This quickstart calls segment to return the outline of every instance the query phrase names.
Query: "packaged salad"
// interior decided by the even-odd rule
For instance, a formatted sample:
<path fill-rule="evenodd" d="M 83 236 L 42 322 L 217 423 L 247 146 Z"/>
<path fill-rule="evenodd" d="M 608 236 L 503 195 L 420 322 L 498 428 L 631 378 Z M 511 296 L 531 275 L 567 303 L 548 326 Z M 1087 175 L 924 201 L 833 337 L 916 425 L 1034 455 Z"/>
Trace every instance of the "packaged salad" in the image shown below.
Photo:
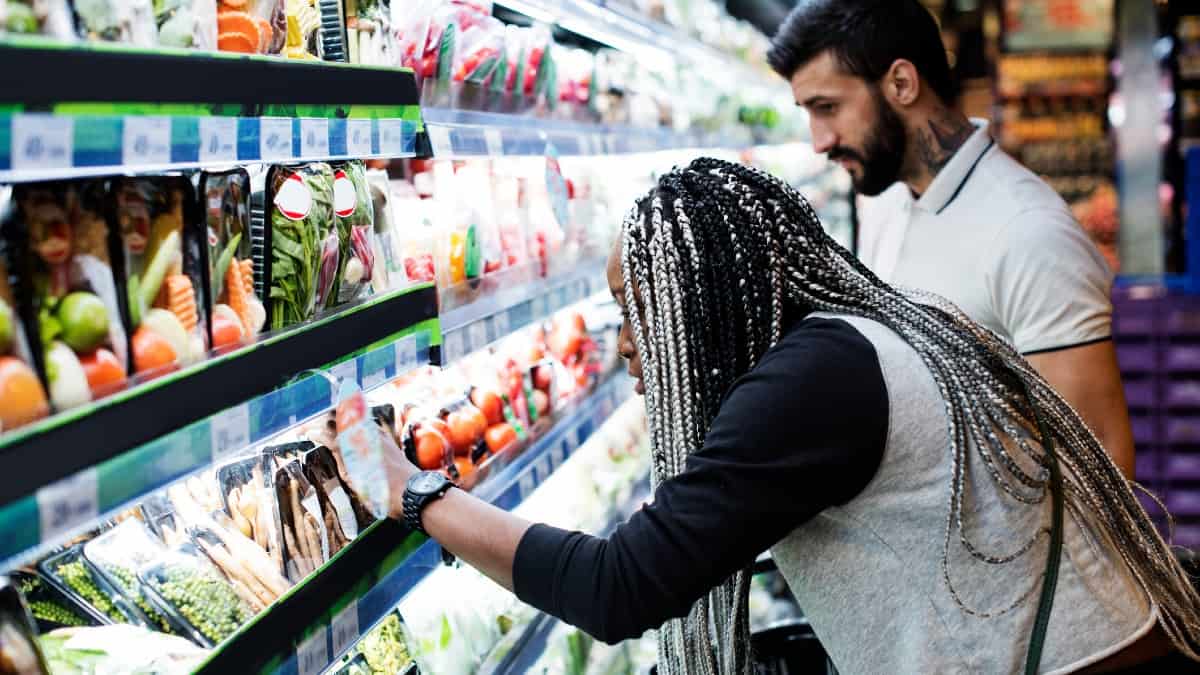
<path fill-rule="evenodd" d="M 134 45 L 140 47 L 155 47 L 158 42 L 158 32 L 155 20 L 155 11 L 151 0 L 74 0 L 73 4 L 80 35 L 85 40 L 95 42 L 113 42 Z"/>
<path fill-rule="evenodd" d="M 26 328 L 53 407 L 58 410 L 72 408 L 120 390 L 127 384 L 127 344 L 109 252 L 109 230 L 105 217 L 105 182 L 87 180 L 27 184 L 14 187 L 13 198 L 19 208 L 9 230 L 21 269 L 14 270 L 23 289 L 18 295 L 28 294 L 29 300 L 24 312 Z M 37 410 L 35 393 L 29 392 L 23 396 L 28 411 Z"/>
<path fill-rule="evenodd" d="M 370 293 L 375 264 L 374 221 L 374 205 L 367 182 L 365 166 L 360 160 L 334 164 L 334 212 L 339 242 L 340 261 L 326 307 L 333 307 L 355 301 Z"/>
<path fill-rule="evenodd" d="M 313 163 L 305 165 L 273 167 L 267 177 L 267 235 L 271 263 L 264 267 L 264 286 L 267 290 L 267 312 L 271 329 L 279 329 L 310 320 L 318 307 L 325 307 L 340 269 L 340 240 L 334 218 L 334 178 L 332 169 L 326 163 Z"/>
<path fill-rule="evenodd" d="M 210 338 L 214 349 L 226 348 L 254 340 L 266 325 L 266 306 L 258 294 L 255 281 L 254 236 L 251 230 L 250 211 L 250 177 L 242 168 L 223 172 L 203 172 L 199 184 L 205 212 L 209 272 Z"/>
<path fill-rule="evenodd" d="M 50 408 L 46 393 L 33 365 L 33 355 L 27 340 L 16 297 L 9 275 L 9 260 L 14 247 L 8 239 L 0 237 L 0 433 L 22 426 L 47 416 Z"/>
<path fill-rule="evenodd" d="M 193 187 L 187 180 L 178 176 L 118 178 L 113 187 L 120 250 L 123 260 L 127 315 L 126 321 L 131 333 L 133 372 L 149 379 L 202 359 L 207 349 L 207 321 L 201 295 L 206 270 L 207 244 L 203 226 L 195 213 Z"/>
<path fill-rule="evenodd" d="M 76 39 L 71 8 L 67 0 L 0 0 L 0 34 L 38 35 L 71 41 Z"/>
<path fill-rule="evenodd" d="M 154 0 L 153 4 L 157 29 L 158 45 L 166 47 L 190 48 L 213 50 L 217 49 L 217 11 L 216 0 Z"/>

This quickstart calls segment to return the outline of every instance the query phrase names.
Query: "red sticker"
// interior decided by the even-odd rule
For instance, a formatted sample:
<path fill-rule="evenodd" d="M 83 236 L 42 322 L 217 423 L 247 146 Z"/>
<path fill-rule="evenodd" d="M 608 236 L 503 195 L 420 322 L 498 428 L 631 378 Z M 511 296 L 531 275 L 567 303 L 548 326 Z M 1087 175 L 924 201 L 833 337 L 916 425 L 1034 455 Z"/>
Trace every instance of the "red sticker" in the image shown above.
<path fill-rule="evenodd" d="M 355 212 L 357 198 L 353 182 L 349 178 L 344 170 L 339 169 L 335 172 L 334 183 L 334 206 L 336 215 L 343 218 L 351 216 Z"/>
<path fill-rule="evenodd" d="M 293 173 L 280 187 L 274 198 L 275 205 L 283 215 L 292 220 L 302 220 L 309 214 L 312 204 L 312 194 L 301 176 L 297 173 Z"/>

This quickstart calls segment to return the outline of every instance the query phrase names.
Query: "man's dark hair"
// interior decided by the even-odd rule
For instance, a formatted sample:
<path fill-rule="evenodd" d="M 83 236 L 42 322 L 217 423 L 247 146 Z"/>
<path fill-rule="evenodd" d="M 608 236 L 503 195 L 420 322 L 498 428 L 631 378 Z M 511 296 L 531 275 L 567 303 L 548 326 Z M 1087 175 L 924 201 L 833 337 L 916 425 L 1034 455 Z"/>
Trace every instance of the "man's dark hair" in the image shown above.
<path fill-rule="evenodd" d="M 905 59 L 913 63 L 919 74 L 946 104 L 954 100 L 954 89 L 947 57 L 935 19 L 917 0 L 800 0 L 784 21 L 774 37 L 767 58 L 772 68 L 788 81 L 803 66 L 828 50 L 849 73 L 872 82 L 878 82 L 897 59 Z"/>

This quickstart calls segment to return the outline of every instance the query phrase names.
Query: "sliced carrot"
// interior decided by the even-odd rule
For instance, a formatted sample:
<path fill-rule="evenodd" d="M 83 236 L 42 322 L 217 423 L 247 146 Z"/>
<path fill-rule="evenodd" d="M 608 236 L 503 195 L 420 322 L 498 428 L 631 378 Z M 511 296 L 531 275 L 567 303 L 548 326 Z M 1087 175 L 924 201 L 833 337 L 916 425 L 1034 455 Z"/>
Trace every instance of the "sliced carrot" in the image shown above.
<path fill-rule="evenodd" d="M 172 275 L 165 279 L 164 286 L 168 294 L 167 309 L 177 317 L 189 333 L 195 329 L 198 323 L 198 315 L 196 306 L 194 289 L 190 278 L 185 275 Z"/>
<path fill-rule="evenodd" d="M 238 262 L 240 266 L 243 279 L 243 288 L 248 294 L 253 292 L 254 285 L 253 274 L 253 263 L 249 258 Z"/>
<path fill-rule="evenodd" d="M 228 300 L 228 304 L 234 311 L 241 321 L 246 334 L 254 334 L 250 328 L 253 324 L 252 318 L 248 305 L 248 299 L 249 291 L 243 286 L 244 282 L 241 263 L 230 265 L 226 271 L 225 284 Z"/>
<path fill-rule="evenodd" d="M 218 14 L 217 24 L 219 34 L 234 33 L 246 34 L 256 46 L 262 40 L 259 31 L 259 27 L 254 18 L 246 12 L 232 11 L 225 11 Z"/>
<path fill-rule="evenodd" d="M 239 9 L 245 8 L 247 4 L 248 0 L 222 0 L 221 4 L 232 8 Z"/>
<path fill-rule="evenodd" d="M 218 49 L 222 51 L 234 52 L 252 54 L 257 53 L 257 42 L 246 35 L 242 33 L 221 33 L 218 37 Z"/>

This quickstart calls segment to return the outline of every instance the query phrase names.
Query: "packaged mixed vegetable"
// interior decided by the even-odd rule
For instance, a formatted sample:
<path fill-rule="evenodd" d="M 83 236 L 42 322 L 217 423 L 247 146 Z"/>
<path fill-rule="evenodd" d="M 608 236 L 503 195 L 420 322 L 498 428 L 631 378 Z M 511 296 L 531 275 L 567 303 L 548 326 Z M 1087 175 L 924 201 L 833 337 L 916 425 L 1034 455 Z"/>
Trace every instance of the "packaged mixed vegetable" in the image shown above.
<path fill-rule="evenodd" d="M 238 459 L 220 466 L 216 469 L 216 478 L 225 512 L 230 519 L 231 528 L 252 542 L 269 557 L 271 567 L 277 575 L 282 575 L 285 570 L 283 556 L 283 539 L 277 523 L 277 506 L 273 491 L 268 482 L 269 471 L 264 471 L 264 465 L 268 466 L 261 456 L 256 455 L 251 457 Z"/>
<path fill-rule="evenodd" d="M 21 35 L 40 35 L 61 40 L 73 41 L 76 37 L 70 5 L 66 0 L 0 0 L 0 35 L 5 33 Z"/>
<path fill-rule="evenodd" d="M 253 616 L 251 609 L 222 575 L 193 543 L 185 543 L 170 549 L 139 570 L 138 577 L 151 593 L 156 595 L 159 602 L 171 608 L 201 636 L 206 646 L 213 646 L 227 638 Z"/>
<path fill-rule="evenodd" d="M 149 621 L 151 627 L 162 632 L 184 634 L 182 626 L 171 616 L 169 610 L 154 604 L 154 599 L 143 590 L 141 582 L 137 578 L 137 570 L 163 553 L 164 545 L 150 533 L 144 523 L 137 519 L 128 519 L 83 545 L 84 557 L 108 584 L 115 589 L 127 600 L 133 602 Z"/>
<path fill-rule="evenodd" d="M 368 65 L 393 66 L 400 65 L 400 55 L 396 32 L 393 28 L 391 4 L 389 0 L 346 0 L 345 4 L 347 43 L 347 49 L 350 62 Z M 398 12 L 409 4 L 398 0 L 396 4 Z"/>
<path fill-rule="evenodd" d="M 91 607 L 102 615 L 107 623 L 128 623 L 143 626 L 148 623 L 140 611 L 120 593 L 103 577 L 94 571 L 90 564 L 85 560 L 81 544 L 76 544 L 40 562 L 38 569 L 43 578 L 76 602 Z"/>
<path fill-rule="evenodd" d="M 460 26 L 458 33 L 451 71 L 452 80 L 456 82 L 467 82 L 484 86 L 489 86 L 498 65 L 502 60 L 505 33 L 504 24 L 494 17 L 485 16 L 476 21 L 472 21 L 464 28 Z"/>
<path fill-rule="evenodd" d="M 279 523 L 284 539 L 284 557 L 288 578 L 297 583 L 316 570 L 327 561 L 332 551 L 342 549 L 348 542 L 339 525 L 332 530 L 327 530 L 319 501 L 318 495 L 304 475 L 299 462 L 293 461 L 275 470 L 274 487 L 279 510 Z"/>
<path fill-rule="evenodd" d="M 379 427 L 369 414 L 369 410 L 361 389 L 353 382 L 343 379 L 338 390 L 335 417 L 337 436 L 337 447 L 332 449 L 339 454 L 347 482 L 376 518 L 386 517 L 389 512 L 391 494 L 387 476 L 385 448 Z"/>
<path fill-rule="evenodd" d="M 10 282 L 8 260 L 13 248 L 8 240 L 0 238 L 0 433 L 22 426 L 42 418 L 49 414 L 49 403 L 43 386 L 32 365 L 33 357 L 17 307 L 16 297 Z"/>
<path fill-rule="evenodd" d="M 203 201 L 207 226 L 206 234 L 208 249 L 211 344 L 214 349 L 228 348 L 256 338 L 266 325 L 266 308 L 256 291 L 253 237 L 250 222 L 250 177 L 242 168 L 223 172 L 202 172 L 199 181 L 199 188 Z"/>
<path fill-rule="evenodd" d="M 277 600 L 290 586 L 286 578 L 277 571 L 271 558 L 251 541 L 234 528 L 231 521 L 218 514 L 214 520 L 203 525 L 193 526 L 190 531 L 193 542 L 223 574 L 238 597 L 255 613 L 262 611 Z"/>
<path fill-rule="evenodd" d="M 360 161 L 350 161 L 333 165 L 334 181 L 334 213 L 339 243 L 339 259 L 338 271 L 325 306 L 329 308 L 355 301 L 370 293 L 375 264 L 374 228 L 375 224 L 374 204 L 367 181 L 365 165 Z"/>
<path fill-rule="evenodd" d="M 157 41 L 160 46 L 212 50 L 217 49 L 217 9 L 216 0 L 154 0 L 153 4 L 157 29 Z"/>
<path fill-rule="evenodd" d="M 37 641 L 37 629 L 21 594 L 13 581 L 5 577 L 0 577 L 0 675 L 48 675 L 49 671 L 45 663 Z"/>
<path fill-rule="evenodd" d="M 87 41 L 100 42 L 113 42 L 134 45 L 140 47 L 155 47 L 158 42 L 158 34 L 155 11 L 151 0 L 74 0 L 73 4 L 80 36 Z"/>
<path fill-rule="evenodd" d="M 10 570 L 7 575 L 24 598 L 32 616 L 36 620 L 40 633 L 62 627 L 98 625 L 107 622 L 106 617 L 90 606 L 82 605 L 47 582 L 34 570 Z"/>
<path fill-rule="evenodd" d="M 105 217 L 105 183 L 89 180 L 26 184 L 14 187 L 14 200 L 18 207 L 16 218 L 9 223 L 7 236 L 12 243 L 18 282 L 23 286 L 17 297 L 28 294 L 25 322 L 53 406 L 57 411 L 75 407 L 117 391 L 126 385 L 127 345 L 109 253 L 109 230 Z M 37 395 L 11 360 L 6 370 L 16 374 L 17 401 L 24 410 L 22 417 L 28 418 L 40 408 Z"/>
<path fill-rule="evenodd" d="M 332 169 L 326 163 L 313 163 L 305 165 L 273 167 L 267 175 L 267 201 L 268 205 L 267 232 L 271 261 L 264 268 L 264 287 L 268 289 L 267 312 L 271 329 L 279 329 L 310 320 L 318 307 L 324 307 L 331 293 L 340 265 L 340 242 L 337 226 L 334 222 L 334 178 Z"/>
<path fill-rule="evenodd" d="M 206 263 L 207 245 L 203 226 L 195 214 L 193 189 L 189 181 L 179 176 L 117 178 L 113 188 L 120 249 L 123 259 L 127 314 L 126 318 L 131 334 L 133 372 L 145 378 L 157 376 L 202 359 L 207 349 L 207 326 L 204 303 L 200 300 Z"/>
<path fill-rule="evenodd" d="M 403 278 L 403 270 L 393 242 L 399 235 L 399 228 L 394 221 L 391 186 L 386 171 L 372 168 L 365 173 L 374 216 L 374 236 L 371 241 L 374 262 L 371 274 L 371 285 L 374 293 L 382 293 L 393 289 L 393 278 L 397 279 L 398 286 Z"/>
<path fill-rule="evenodd" d="M 217 46 L 219 50 L 252 54 L 279 54 L 284 48 L 288 30 L 287 14 L 285 0 L 219 0 L 217 18 Z"/>
<path fill-rule="evenodd" d="M 368 668 L 367 675 L 395 675 L 404 673 L 414 664 L 406 642 L 402 618 L 394 611 L 389 614 L 365 635 L 359 640 L 357 647 L 358 654 L 364 658 Z"/>

